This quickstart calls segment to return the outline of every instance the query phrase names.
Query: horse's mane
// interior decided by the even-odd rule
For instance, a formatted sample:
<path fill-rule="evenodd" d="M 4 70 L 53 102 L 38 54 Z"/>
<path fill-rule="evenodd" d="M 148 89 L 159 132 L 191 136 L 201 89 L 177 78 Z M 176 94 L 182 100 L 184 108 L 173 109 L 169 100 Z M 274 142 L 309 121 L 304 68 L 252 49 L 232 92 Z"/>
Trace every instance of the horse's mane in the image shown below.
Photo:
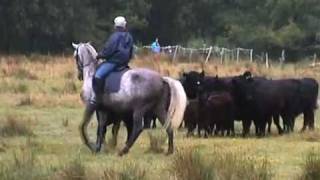
<path fill-rule="evenodd" d="M 89 43 L 84 43 L 83 45 L 85 46 L 89 53 L 92 57 L 94 59 L 96 59 L 97 53 L 94 47 Z"/>

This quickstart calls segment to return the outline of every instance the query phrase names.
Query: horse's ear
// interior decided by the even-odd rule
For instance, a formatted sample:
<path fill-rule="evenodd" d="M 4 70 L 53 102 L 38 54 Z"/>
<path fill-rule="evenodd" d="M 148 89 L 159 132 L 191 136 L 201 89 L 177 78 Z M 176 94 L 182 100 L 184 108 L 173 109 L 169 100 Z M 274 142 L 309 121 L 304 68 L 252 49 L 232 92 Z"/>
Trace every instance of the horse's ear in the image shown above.
<path fill-rule="evenodd" d="M 92 45 L 91 43 L 93 42 L 89 41 L 86 43 Z"/>
<path fill-rule="evenodd" d="M 72 42 L 72 44 L 73 48 L 77 49 L 79 45 L 80 44 L 76 44 Z"/>

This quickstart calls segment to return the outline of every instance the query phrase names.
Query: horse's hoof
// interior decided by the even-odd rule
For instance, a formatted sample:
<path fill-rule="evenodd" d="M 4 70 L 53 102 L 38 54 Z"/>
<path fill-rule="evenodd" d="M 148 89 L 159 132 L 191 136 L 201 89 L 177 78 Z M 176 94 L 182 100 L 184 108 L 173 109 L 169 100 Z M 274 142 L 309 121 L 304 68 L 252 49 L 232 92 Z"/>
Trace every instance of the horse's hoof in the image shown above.
<path fill-rule="evenodd" d="M 173 154 L 173 150 L 172 149 L 168 150 L 168 152 L 166 154 L 167 156 Z"/>
<path fill-rule="evenodd" d="M 126 148 L 125 148 L 119 152 L 118 155 L 121 156 L 122 156 L 128 153 L 130 151 Z"/>

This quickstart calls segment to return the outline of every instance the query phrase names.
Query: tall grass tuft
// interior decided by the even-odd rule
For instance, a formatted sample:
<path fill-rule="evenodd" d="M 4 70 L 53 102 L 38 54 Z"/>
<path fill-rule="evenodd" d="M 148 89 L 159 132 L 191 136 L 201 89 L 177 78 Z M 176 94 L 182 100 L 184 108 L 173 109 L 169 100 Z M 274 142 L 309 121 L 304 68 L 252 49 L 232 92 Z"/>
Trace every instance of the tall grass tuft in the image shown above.
<path fill-rule="evenodd" d="M 62 123 L 63 127 L 68 127 L 69 123 L 69 119 L 70 118 L 66 117 L 62 119 Z"/>
<path fill-rule="evenodd" d="M 8 115 L 4 124 L 0 128 L 0 136 L 5 136 L 3 137 L 12 136 L 28 136 L 33 135 L 33 133 L 30 127 L 27 123 L 26 120 L 20 119 L 19 120 L 16 116 L 10 115 Z"/>
<path fill-rule="evenodd" d="M 316 180 L 320 179 L 320 150 L 318 149 L 319 150 L 312 149 L 311 152 L 310 150 L 306 156 L 304 164 L 302 166 L 302 174 L 301 179 L 304 180 Z"/>
<path fill-rule="evenodd" d="M 319 142 L 320 140 L 320 135 L 319 131 L 307 131 L 303 133 L 302 132 L 300 136 L 301 136 L 303 140 L 310 142 Z"/>
<path fill-rule="evenodd" d="M 180 151 L 174 156 L 172 165 L 171 170 L 175 179 L 180 180 L 210 180 L 215 179 L 215 171 L 210 163 L 211 162 L 206 161 L 197 150 L 182 150 L 184 151 Z"/>
<path fill-rule="evenodd" d="M 146 179 L 146 173 L 145 169 L 141 168 L 141 167 L 134 163 L 130 163 L 126 164 L 122 170 L 123 171 L 118 172 L 112 169 L 108 168 L 104 171 L 103 177 L 100 179 L 107 180 L 142 180 Z"/>
<path fill-rule="evenodd" d="M 62 168 L 59 172 L 54 179 L 65 180 L 84 180 L 88 179 L 86 175 L 85 168 L 82 162 L 80 157 L 78 158 L 76 158 Z"/>
<path fill-rule="evenodd" d="M 78 92 L 77 89 L 77 87 L 74 81 L 70 80 L 67 80 L 64 85 L 63 90 L 64 94 L 65 93 L 73 94 Z"/>
<path fill-rule="evenodd" d="M 37 80 L 38 78 L 38 77 L 25 69 L 21 68 L 17 69 L 19 70 L 14 71 L 14 74 L 13 75 L 18 79 L 22 79 Z"/>
<path fill-rule="evenodd" d="M 34 104 L 34 102 L 30 94 L 26 96 L 20 99 L 20 101 L 15 105 L 18 106 L 30 106 Z"/>
<path fill-rule="evenodd" d="M 32 179 L 43 179 L 47 176 L 49 171 L 36 163 L 36 159 L 34 150 L 27 144 L 28 145 L 22 148 L 18 151 L 14 152 L 13 156 L 9 159 L 0 163 L 0 179 L 7 180 L 11 180 Z"/>
<path fill-rule="evenodd" d="M 233 179 L 238 180 L 236 179 L 261 180 L 265 180 L 272 179 L 273 175 L 271 169 L 271 165 L 267 158 L 265 157 L 258 159 L 253 158 L 248 156 L 244 153 L 238 152 L 226 152 L 216 151 L 213 156 L 213 165 L 216 172 L 217 178 L 223 180 Z"/>
<path fill-rule="evenodd" d="M 175 156 L 172 165 L 172 171 L 175 178 L 179 180 L 191 179 L 202 180 L 202 179 L 209 180 L 215 179 L 224 180 L 240 180 L 244 179 L 251 180 L 267 180 L 272 179 L 273 175 L 271 169 L 271 165 L 267 158 L 258 159 L 252 158 L 243 153 L 227 152 L 214 150 L 214 153 L 211 155 L 207 155 L 204 157 L 196 150 L 183 150 L 185 151 L 178 152 Z"/>
<path fill-rule="evenodd" d="M 164 145 L 166 141 L 166 137 L 165 133 L 161 132 L 162 131 L 153 130 L 148 132 L 148 136 L 150 141 L 150 146 L 149 151 L 151 152 L 158 153 L 162 153 L 164 149 L 163 150 L 163 145 Z"/>
<path fill-rule="evenodd" d="M 12 90 L 14 91 L 12 92 L 19 93 L 25 93 L 29 92 L 29 86 L 25 83 L 19 83 L 15 86 L 14 86 Z"/>

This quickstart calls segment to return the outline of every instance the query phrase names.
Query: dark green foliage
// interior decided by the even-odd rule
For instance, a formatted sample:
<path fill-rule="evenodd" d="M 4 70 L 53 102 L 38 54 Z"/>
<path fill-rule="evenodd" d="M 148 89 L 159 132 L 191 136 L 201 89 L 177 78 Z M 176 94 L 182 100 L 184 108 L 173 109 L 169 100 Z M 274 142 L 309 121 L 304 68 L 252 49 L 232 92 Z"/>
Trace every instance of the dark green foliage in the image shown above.
<path fill-rule="evenodd" d="M 68 50 L 72 41 L 92 41 L 99 50 L 102 44 L 113 30 L 113 17 L 120 15 L 127 16 L 129 29 L 137 43 L 148 44 L 158 36 L 162 45 L 178 43 L 188 45 L 198 42 L 209 44 L 215 44 L 227 47 L 235 47 L 254 48 L 256 53 L 269 51 L 270 55 L 279 57 L 282 49 L 286 49 L 289 56 L 316 52 L 320 40 L 320 4 L 318 0 L 197 0 L 133 0 L 129 1 L 117 0 L 58 0 L 54 1 L 48 0 L 2 0 L 0 4 L 0 51 L 9 53 L 20 52 L 62 52 Z"/>

